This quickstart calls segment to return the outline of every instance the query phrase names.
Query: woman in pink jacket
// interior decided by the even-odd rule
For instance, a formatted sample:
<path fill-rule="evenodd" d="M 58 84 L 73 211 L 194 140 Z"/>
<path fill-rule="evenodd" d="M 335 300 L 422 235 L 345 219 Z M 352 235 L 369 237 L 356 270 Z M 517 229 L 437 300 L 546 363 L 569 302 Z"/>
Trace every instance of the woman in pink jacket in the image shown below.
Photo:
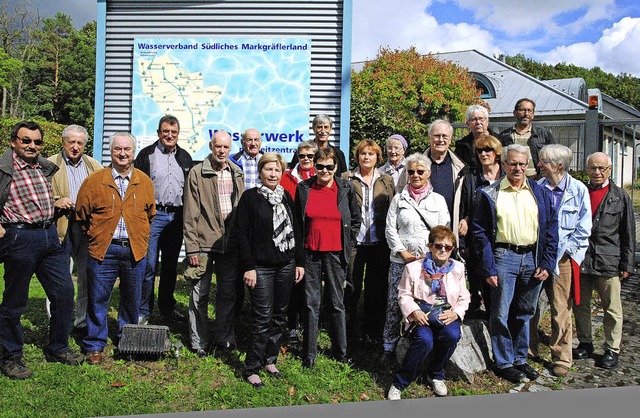
<path fill-rule="evenodd" d="M 444 382 L 444 368 L 454 351 L 461 336 L 461 324 L 470 301 L 470 294 L 466 287 L 464 264 L 452 259 L 451 254 L 456 244 L 455 235 L 449 227 L 438 226 L 431 229 L 428 242 L 429 252 L 424 260 L 417 260 L 406 265 L 399 286 L 399 306 L 406 321 L 405 332 L 411 343 L 406 353 L 400 370 L 396 375 L 388 393 L 388 400 L 401 400 L 401 393 L 415 378 L 420 366 L 425 358 L 431 353 L 431 360 L 429 364 L 428 373 L 434 393 L 439 396 L 446 396 L 447 388 Z"/>

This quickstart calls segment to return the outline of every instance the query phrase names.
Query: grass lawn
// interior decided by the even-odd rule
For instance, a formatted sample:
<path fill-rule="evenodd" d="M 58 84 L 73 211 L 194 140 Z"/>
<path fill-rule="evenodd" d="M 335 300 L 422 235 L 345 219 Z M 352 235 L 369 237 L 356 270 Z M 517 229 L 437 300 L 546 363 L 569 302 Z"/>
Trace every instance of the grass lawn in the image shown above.
<path fill-rule="evenodd" d="M 199 358 L 188 350 L 189 343 L 186 324 L 168 324 L 155 314 L 149 323 L 170 326 L 173 340 L 182 342 L 184 347 L 178 360 L 169 356 L 154 360 L 126 359 L 114 359 L 112 344 L 105 349 L 105 362 L 98 366 L 83 365 L 76 367 L 46 362 L 42 351 L 47 339 L 47 324 L 44 291 L 35 277 L 31 282 L 29 303 L 22 319 L 25 335 L 24 359 L 27 365 L 34 373 L 31 378 L 23 381 L 13 381 L 0 374 L 0 416 L 23 417 L 43 416 L 52 417 L 73 417 L 159 413 L 366 401 L 384 399 L 392 378 L 392 368 L 378 366 L 376 360 L 381 351 L 380 344 L 357 347 L 349 353 L 354 363 L 346 365 L 333 361 L 323 354 L 319 355 L 314 369 L 307 371 L 301 367 L 298 347 L 284 348 L 277 364 L 284 377 L 279 380 L 263 375 L 266 387 L 257 392 L 244 380 L 242 363 L 248 342 L 249 302 L 245 300 L 244 311 L 237 324 L 238 349 L 226 355 Z M 448 381 L 449 391 L 452 396 L 495 393 L 506 393 L 512 387 L 489 372 L 478 375 L 473 385 L 460 381 Z M 430 387 L 420 379 L 403 392 L 403 398 L 434 397 Z M 187 309 L 189 284 L 179 277 L 176 293 L 179 307 L 184 313 Z M 112 299 L 109 328 L 111 337 L 116 327 L 117 286 Z M 328 333 L 323 332 L 320 338 L 321 349 L 329 351 Z M 70 338 L 71 346 L 79 351 L 78 343 Z M 4 281 L 0 279 L 0 291 L 4 290 Z M 214 316 L 214 309 L 210 305 L 210 318 Z M 0 264 L 0 276 L 4 272 Z M 212 296 L 216 289 L 212 286 Z"/>

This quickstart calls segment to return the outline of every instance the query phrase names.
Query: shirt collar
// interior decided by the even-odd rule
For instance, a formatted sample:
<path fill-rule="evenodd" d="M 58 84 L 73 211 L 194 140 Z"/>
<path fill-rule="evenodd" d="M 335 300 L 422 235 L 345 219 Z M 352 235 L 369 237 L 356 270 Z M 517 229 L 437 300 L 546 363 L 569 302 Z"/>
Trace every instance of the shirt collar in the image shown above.
<path fill-rule="evenodd" d="M 124 176 L 117 172 L 115 168 L 113 167 L 111 167 L 111 172 L 114 180 L 115 180 L 120 177 L 121 178 L 126 179 L 130 179 L 132 172 L 132 167 L 126 175 L 124 175 Z"/>
<path fill-rule="evenodd" d="M 81 156 L 76 164 L 73 163 L 68 157 L 64 151 L 61 153 L 64 161 L 65 161 L 66 165 L 72 166 L 72 167 L 76 168 L 83 164 L 84 162 L 82 156 Z"/>
<path fill-rule="evenodd" d="M 596 190 L 604 188 L 608 186 L 609 184 L 609 179 L 607 179 L 601 186 L 597 187 L 591 184 L 591 182 L 588 184 L 591 189 Z"/>
<path fill-rule="evenodd" d="M 510 182 L 506 175 L 505 175 L 500 182 L 499 190 L 505 190 L 510 188 L 514 190 L 516 190 L 515 189 Z M 523 185 L 520 190 L 525 189 L 531 189 L 526 178 L 523 183 Z"/>

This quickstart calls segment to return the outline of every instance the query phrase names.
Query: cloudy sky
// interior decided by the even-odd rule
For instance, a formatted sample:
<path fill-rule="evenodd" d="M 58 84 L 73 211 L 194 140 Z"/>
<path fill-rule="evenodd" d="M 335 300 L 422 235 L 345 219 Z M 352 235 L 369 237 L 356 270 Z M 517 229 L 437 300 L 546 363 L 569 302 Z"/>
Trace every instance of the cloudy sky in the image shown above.
<path fill-rule="evenodd" d="M 626 72 L 640 77 L 640 60 L 637 55 L 640 44 L 640 0 L 530 0 L 526 1 L 496 0 L 353 0 L 353 23 L 352 62 L 375 58 L 380 45 L 403 49 L 414 46 L 422 53 L 476 49 L 489 55 L 507 54 L 512 55 L 520 53 L 535 60 L 552 64 L 564 62 L 589 68 L 596 66 L 615 74 Z M 74 24 L 79 27 L 96 18 L 96 2 L 91 0 L 27 0 L 37 5 L 42 16 L 49 16 L 61 11 L 72 16 Z"/>

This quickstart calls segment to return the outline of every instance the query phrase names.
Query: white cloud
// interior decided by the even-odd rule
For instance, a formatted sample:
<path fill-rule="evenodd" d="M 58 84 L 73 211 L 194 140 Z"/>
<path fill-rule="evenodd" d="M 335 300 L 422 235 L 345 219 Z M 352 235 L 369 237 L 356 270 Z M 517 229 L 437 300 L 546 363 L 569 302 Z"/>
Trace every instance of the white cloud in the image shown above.
<path fill-rule="evenodd" d="M 640 62 L 637 58 L 637 47 L 640 43 L 640 18 L 625 17 L 604 31 L 601 38 L 596 43 L 579 43 L 571 45 L 558 47 L 544 55 L 544 61 L 550 64 L 565 62 L 588 68 L 598 66 L 605 71 L 616 74 L 624 72 L 640 76 Z"/>
<path fill-rule="evenodd" d="M 428 14 L 425 10 L 431 5 L 431 1 L 419 0 L 397 0 L 394 4 L 393 10 L 390 10 L 390 3 L 385 0 L 354 0 L 353 9 L 352 61 L 361 61 L 375 58 L 380 46 L 387 46 L 393 48 L 404 49 L 415 46 L 418 51 L 424 53 L 446 52 L 459 50 L 476 49 L 490 54 L 499 52 L 490 32 L 477 25 L 467 23 L 453 24 L 439 24 L 434 17 Z"/>

